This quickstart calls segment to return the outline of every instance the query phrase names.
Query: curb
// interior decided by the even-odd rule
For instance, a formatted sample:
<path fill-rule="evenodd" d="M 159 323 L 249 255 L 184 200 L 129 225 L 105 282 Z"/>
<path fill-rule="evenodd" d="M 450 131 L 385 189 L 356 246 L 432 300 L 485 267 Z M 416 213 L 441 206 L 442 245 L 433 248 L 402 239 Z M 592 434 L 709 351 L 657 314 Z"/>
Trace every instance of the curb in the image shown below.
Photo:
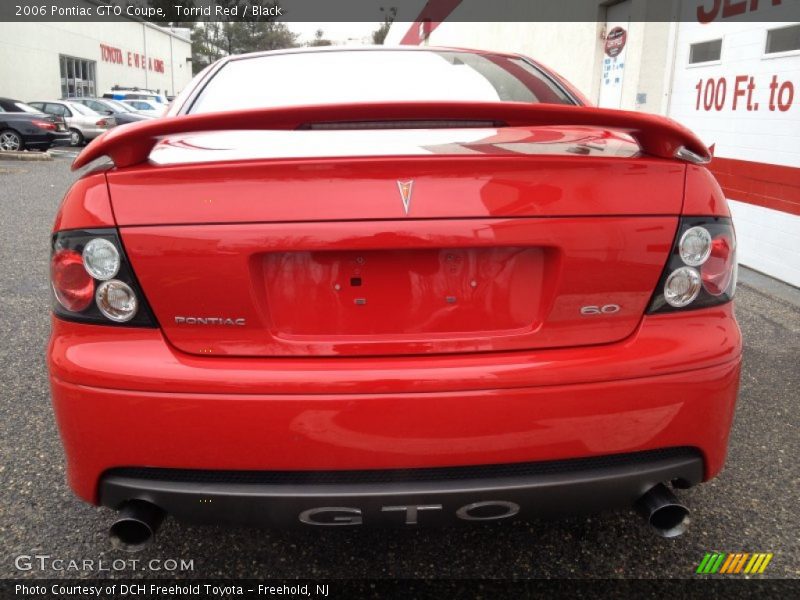
<path fill-rule="evenodd" d="M 53 156 L 48 152 L 8 151 L 0 151 L 0 160 L 23 161 L 53 161 Z"/>
<path fill-rule="evenodd" d="M 738 283 L 774 300 L 780 300 L 797 308 L 800 308 L 800 289 L 791 285 L 749 268 L 739 265 L 739 276 Z"/>

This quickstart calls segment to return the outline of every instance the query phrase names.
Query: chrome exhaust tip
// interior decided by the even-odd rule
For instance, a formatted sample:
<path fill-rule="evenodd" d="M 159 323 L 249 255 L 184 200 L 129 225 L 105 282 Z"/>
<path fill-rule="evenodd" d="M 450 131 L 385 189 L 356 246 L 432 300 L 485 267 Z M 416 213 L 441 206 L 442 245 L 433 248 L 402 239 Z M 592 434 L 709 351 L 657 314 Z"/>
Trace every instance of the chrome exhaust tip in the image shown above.
<path fill-rule="evenodd" d="M 152 541 L 165 515 L 164 511 L 154 504 L 141 500 L 131 500 L 122 505 L 117 519 L 111 526 L 109 530 L 109 537 L 114 547 L 129 552 L 136 552 L 141 550 Z"/>
<path fill-rule="evenodd" d="M 666 538 L 672 538 L 677 537 L 684 533 L 690 521 L 689 516 L 689 509 L 679 501 L 671 491 L 664 484 L 658 484 L 645 493 L 635 504 L 635 508 L 645 519 L 654 531 L 659 535 Z"/>

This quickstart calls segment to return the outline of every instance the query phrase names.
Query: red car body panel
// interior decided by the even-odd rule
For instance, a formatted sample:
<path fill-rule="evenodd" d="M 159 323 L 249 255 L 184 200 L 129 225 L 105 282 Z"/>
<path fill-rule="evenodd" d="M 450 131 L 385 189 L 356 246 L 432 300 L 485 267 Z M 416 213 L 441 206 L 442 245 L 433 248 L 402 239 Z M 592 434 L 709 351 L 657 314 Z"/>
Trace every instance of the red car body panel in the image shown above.
<path fill-rule="evenodd" d="M 171 117 L 111 130 L 93 142 L 76 161 L 76 167 L 107 153 L 117 168 L 85 176 L 66 194 L 54 231 L 112 228 L 155 322 L 153 327 L 86 324 L 54 317 L 48 353 L 52 399 L 67 455 L 69 483 L 81 498 L 99 504 L 105 474 L 122 467 L 240 471 L 384 470 L 544 462 L 688 447 L 701 453 L 703 479 L 714 477 L 723 466 L 738 388 L 742 343 L 731 303 L 648 315 L 685 215 L 729 219 L 725 198 L 707 169 L 675 159 L 675 151 L 686 146 L 701 160 L 709 153 L 694 135 L 662 117 L 589 108 L 508 103 L 395 103 L 369 106 L 306 107 Z M 335 155 L 341 133 L 313 134 L 317 155 L 292 156 L 284 145 L 263 143 L 277 131 L 315 120 L 386 119 L 499 119 L 505 123 L 464 144 L 462 131 L 432 147 L 423 133 L 408 133 L 402 151 Z M 246 129 L 241 140 L 261 153 L 246 159 L 235 154 L 224 129 Z M 404 198 L 398 184 L 413 179 L 413 198 Z M 356 135 L 366 141 L 380 130 Z"/>
<path fill-rule="evenodd" d="M 87 175 L 80 179 L 72 186 L 63 200 L 56 215 L 53 231 L 69 230 L 73 229 L 114 227 L 116 223 L 111 206 L 106 177 L 102 172 Z"/>
<path fill-rule="evenodd" d="M 339 358 L 321 365 L 318 359 L 242 359 L 208 359 L 186 356 L 170 348 L 157 332 L 133 331 L 123 337 L 97 326 L 87 337 L 86 327 L 56 320 L 50 351 L 51 384 L 57 418 L 67 452 L 69 481 L 79 497 L 95 503 L 101 474 L 116 466 L 138 465 L 179 468 L 247 470 L 380 469 L 508 463 L 584 457 L 678 446 L 697 447 L 703 454 L 706 479 L 717 474 L 724 461 L 739 379 L 739 331 L 727 309 L 689 318 L 670 316 L 649 318 L 635 337 L 621 344 L 592 349 L 460 358 L 444 357 L 420 368 L 418 358 L 360 359 L 338 367 Z M 697 368 L 692 356 L 706 353 L 679 350 L 687 324 L 699 339 L 711 334 L 720 350 L 716 365 Z M 104 373 L 93 385 L 86 385 L 86 373 Z M 672 355 L 673 367 L 664 367 L 663 355 Z M 553 373 L 550 364 L 564 365 Z"/>

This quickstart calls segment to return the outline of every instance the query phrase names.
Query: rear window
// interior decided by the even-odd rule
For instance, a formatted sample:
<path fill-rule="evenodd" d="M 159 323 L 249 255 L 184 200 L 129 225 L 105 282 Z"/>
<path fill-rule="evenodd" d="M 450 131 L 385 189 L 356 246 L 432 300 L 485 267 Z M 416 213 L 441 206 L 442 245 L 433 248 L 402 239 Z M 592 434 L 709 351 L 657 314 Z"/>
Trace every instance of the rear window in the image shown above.
<path fill-rule="evenodd" d="M 525 60 L 509 56 L 453 51 L 428 51 L 379 50 L 375 51 L 342 51 L 293 53 L 239 58 L 226 63 L 208 82 L 188 112 L 196 113 L 298 105 L 406 101 L 466 101 L 574 104 L 573 100 L 549 77 Z"/>
<path fill-rule="evenodd" d="M 129 106 L 117 100 L 108 99 L 104 101 L 112 108 L 122 112 L 133 112 L 133 109 Z"/>
<path fill-rule="evenodd" d="M 41 114 L 41 111 L 34 108 L 22 102 L 6 99 L 0 99 L 0 106 L 3 112 L 23 112 Z"/>
<path fill-rule="evenodd" d="M 80 114 L 90 116 L 98 114 L 90 108 L 80 104 L 75 103 L 70 105 L 71 109 Z"/>
<path fill-rule="evenodd" d="M 14 106 L 16 107 L 19 112 L 33 113 L 38 114 L 42 112 L 31 106 L 21 102 L 14 102 Z"/>

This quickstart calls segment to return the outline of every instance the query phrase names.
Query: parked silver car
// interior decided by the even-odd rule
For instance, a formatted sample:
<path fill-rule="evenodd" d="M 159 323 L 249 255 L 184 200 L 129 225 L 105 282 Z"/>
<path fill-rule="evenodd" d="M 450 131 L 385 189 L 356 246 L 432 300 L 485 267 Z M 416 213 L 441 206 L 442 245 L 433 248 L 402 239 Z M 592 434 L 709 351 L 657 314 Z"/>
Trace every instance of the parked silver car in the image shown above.
<path fill-rule="evenodd" d="M 63 100 L 55 101 L 35 101 L 27 103 L 47 114 L 60 116 L 64 118 L 71 135 L 69 143 L 73 146 L 78 146 L 97 137 L 108 129 L 116 125 L 113 117 L 100 114 L 88 107 L 80 103 Z"/>

